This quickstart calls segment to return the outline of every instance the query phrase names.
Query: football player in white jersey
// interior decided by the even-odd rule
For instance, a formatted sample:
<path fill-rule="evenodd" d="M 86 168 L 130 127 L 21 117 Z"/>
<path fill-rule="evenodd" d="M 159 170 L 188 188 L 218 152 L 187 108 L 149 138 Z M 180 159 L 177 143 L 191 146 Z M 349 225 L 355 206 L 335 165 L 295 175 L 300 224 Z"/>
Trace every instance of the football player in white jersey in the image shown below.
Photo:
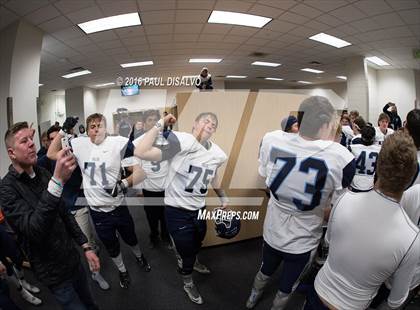
<path fill-rule="evenodd" d="M 148 177 L 141 183 L 145 203 L 144 208 L 150 229 L 150 247 L 153 248 L 157 246 L 160 239 L 169 243 L 169 239 L 164 212 L 164 202 L 166 182 L 168 171 L 168 161 L 153 161 L 141 160 L 141 166 Z M 160 118 L 160 114 L 158 110 L 146 110 L 143 115 L 145 132 L 149 131 L 156 123 Z M 133 141 L 134 147 L 143 139 L 144 134 Z M 159 234 L 159 225 L 160 227 L 160 237 Z"/>
<path fill-rule="evenodd" d="M 210 184 L 221 199 L 222 205 L 226 206 L 226 198 L 224 191 L 220 189 L 217 173 L 218 168 L 224 163 L 227 157 L 223 150 L 209 139 L 217 128 L 218 124 L 217 116 L 209 111 L 198 115 L 194 122 L 192 133 L 171 131 L 167 137 L 168 145 L 162 149 L 153 146 L 155 140 L 161 130 L 176 120 L 170 113 L 157 123 L 155 127 L 148 131 L 135 149 L 135 155 L 144 160 L 155 161 L 170 160 L 167 188 L 165 192 L 165 213 L 169 232 L 173 240 L 177 251 L 182 259 L 182 266 L 179 270 L 183 277 L 184 289 L 191 301 L 198 304 L 202 304 L 203 300 L 194 283 L 192 277 L 195 261 L 206 233 L 206 220 L 198 218 L 199 211 L 205 209 L 205 198 Z"/>
<path fill-rule="evenodd" d="M 418 168 L 417 173 L 414 179 L 413 184 L 420 184 L 420 109 L 412 109 L 407 115 L 404 129 L 410 134 L 413 139 L 417 149 Z"/>
<path fill-rule="evenodd" d="M 418 227 L 412 223 L 402 208 L 400 201 L 405 189 L 411 182 L 416 170 L 416 150 L 412 139 L 403 132 L 398 132 L 385 139 L 378 157 L 376 170 L 377 180 L 373 190 L 361 193 L 347 192 L 337 200 L 331 213 L 326 236 L 326 240 L 329 244 L 329 254 L 327 260 L 317 275 L 315 281 L 315 291 L 328 309 L 335 309 L 358 310 L 367 309 L 382 283 L 393 277 L 393 285 L 387 301 L 380 305 L 379 309 L 395 309 L 401 306 L 407 297 L 414 272 L 420 256 L 420 237 Z"/>
<path fill-rule="evenodd" d="M 389 116 L 385 113 L 381 113 L 379 116 L 378 121 L 378 127 L 375 128 L 376 132 L 375 143 L 381 145 L 385 139 L 385 138 L 394 133 L 394 130 L 388 127 L 390 120 Z"/>
<path fill-rule="evenodd" d="M 380 145 L 374 144 L 375 138 L 375 129 L 371 126 L 365 126 L 362 130 L 360 139 L 353 139 L 352 143 L 349 147 L 349 149 L 355 157 L 356 161 L 356 173 L 350 186 L 350 189 L 355 192 L 359 192 L 368 191 L 372 189 L 374 184 L 374 177 L 377 158 L 380 151 L 381 147 Z"/>
<path fill-rule="evenodd" d="M 338 143 L 331 141 L 335 138 L 337 123 L 337 114 L 330 102 L 325 97 L 315 96 L 304 100 L 298 109 L 299 135 L 278 131 L 269 132 L 264 136 L 261 146 L 259 160 L 259 174 L 266 178 L 266 184 L 270 189 L 270 198 L 264 224 L 264 239 L 262 265 L 255 278 L 252 290 L 246 305 L 249 309 L 254 307 L 260 298 L 267 283 L 283 260 L 283 266 L 280 276 L 279 287 L 271 309 L 276 310 L 284 309 L 293 291 L 297 286 L 299 277 L 307 266 L 311 263 L 322 235 L 322 224 L 324 220 L 324 210 L 328 208 L 331 196 L 337 191 L 341 191 L 349 186 L 354 175 L 355 169 L 354 157 L 347 149 Z"/>
<path fill-rule="evenodd" d="M 138 263 L 147 271 L 151 270 L 150 266 L 139 247 L 133 220 L 127 206 L 123 205 L 124 197 L 123 192 L 130 186 L 139 182 L 145 178 L 144 171 L 137 166 L 132 175 L 127 178 L 121 180 L 121 162 L 124 157 L 132 156 L 133 146 L 128 144 L 128 138 L 120 136 L 108 136 L 106 132 L 106 120 L 102 114 L 96 113 L 89 116 L 86 121 L 88 132 L 88 137 L 79 137 L 71 140 L 72 151 L 82 172 L 84 193 L 90 209 L 90 214 L 95 226 L 96 232 L 119 271 L 120 283 L 121 288 L 129 288 L 130 278 L 122 258 L 117 233 L 130 247 Z M 48 156 L 53 158 L 61 148 L 61 139 L 65 134 L 61 132 L 53 141 L 49 150 Z"/>

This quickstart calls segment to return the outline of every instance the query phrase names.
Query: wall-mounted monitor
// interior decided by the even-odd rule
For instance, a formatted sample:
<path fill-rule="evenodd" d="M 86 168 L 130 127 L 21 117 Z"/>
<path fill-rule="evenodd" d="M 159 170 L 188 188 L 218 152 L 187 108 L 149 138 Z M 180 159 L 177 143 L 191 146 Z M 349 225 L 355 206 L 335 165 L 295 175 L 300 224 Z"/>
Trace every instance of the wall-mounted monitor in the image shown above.
<path fill-rule="evenodd" d="M 121 95 L 123 96 L 127 96 L 138 95 L 140 91 L 139 86 L 138 84 L 135 84 L 131 85 L 125 85 L 121 86 Z"/>

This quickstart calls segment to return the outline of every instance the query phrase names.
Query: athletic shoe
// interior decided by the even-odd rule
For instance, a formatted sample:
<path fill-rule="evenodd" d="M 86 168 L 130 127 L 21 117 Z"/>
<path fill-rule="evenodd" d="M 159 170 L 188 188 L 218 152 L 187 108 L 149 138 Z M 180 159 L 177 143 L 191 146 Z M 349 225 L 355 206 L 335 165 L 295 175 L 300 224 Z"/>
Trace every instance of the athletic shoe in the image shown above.
<path fill-rule="evenodd" d="M 40 293 L 40 289 L 37 287 L 28 283 L 25 279 L 24 279 L 20 281 L 20 285 L 21 284 L 23 288 L 32 293 Z"/>
<path fill-rule="evenodd" d="M 32 295 L 29 291 L 22 287 L 21 291 L 20 292 L 23 299 L 29 303 L 35 306 L 38 306 L 42 304 L 42 300 Z"/>
<path fill-rule="evenodd" d="M 263 290 L 257 290 L 254 288 L 252 288 L 251 293 L 246 303 L 246 308 L 249 309 L 253 309 L 261 297 L 263 292 Z"/>
<path fill-rule="evenodd" d="M 120 271 L 119 273 L 120 281 L 120 286 L 123 288 L 128 289 L 130 284 L 130 278 L 128 272 L 129 271 L 123 272 Z"/>
<path fill-rule="evenodd" d="M 151 271 L 151 267 L 147 261 L 144 255 L 145 254 L 143 254 L 142 253 L 140 258 L 136 257 L 136 259 L 138 263 L 146 272 L 150 272 Z"/>
<path fill-rule="evenodd" d="M 203 300 L 197 288 L 194 284 L 195 283 L 192 283 L 188 284 L 184 284 L 184 290 L 187 294 L 190 300 L 195 303 L 198 304 L 203 304 Z"/>
<path fill-rule="evenodd" d="M 210 274 L 211 272 L 209 268 L 203 264 L 198 261 L 198 259 L 197 258 L 194 264 L 194 268 L 193 266 L 194 271 L 195 271 L 201 274 Z"/>
<path fill-rule="evenodd" d="M 102 276 L 99 272 L 93 272 L 91 275 L 92 279 L 96 282 L 98 283 L 99 287 L 103 290 L 107 290 L 111 287 L 110 286 L 108 283 Z"/>

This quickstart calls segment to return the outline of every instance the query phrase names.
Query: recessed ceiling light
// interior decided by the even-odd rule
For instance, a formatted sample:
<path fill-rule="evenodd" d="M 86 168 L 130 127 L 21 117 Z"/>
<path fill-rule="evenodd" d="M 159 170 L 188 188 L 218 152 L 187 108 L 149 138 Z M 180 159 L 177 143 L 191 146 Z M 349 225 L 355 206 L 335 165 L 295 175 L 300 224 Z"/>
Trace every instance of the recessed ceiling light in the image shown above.
<path fill-rule="evenodd" d="M 90 74 L 91 74 L 91 71 L 87 70 L 83 70 L 81 71 L 75 72 L 67 74 L 62 76 L 64 78 L 71 78 L 83 75 Z"/>
<path fill-rule="evenodd" d="M 280 63 L 265 62 L 261 61 L 256 61 L 251 64 L 251 65 L 264 66 L 273 67 L 277 67 L 281 65 Z"/>
<path fill-rule="evenodd" d="M 116 85 L 115 84 L 114 82 L 110 82 L 108 83 L 98 84 L 94 86 L 96 87 L 103 87 L 112 85 Z"/>
<path fill-rule="evenodd" d="M 301 69 L 301 71 L 309 72 L 318 74 L 323 73 L 324 73 L 324 71 L 308 68 L 303 68 L 305 69 Z"/>
<path fill-rule="evenodd" d="M 94 20 L 78 24 L 79 27 L 87 34 L 89 34 L 101 31 L 130 26 L 141 25 L 139 14 L 137 12 L 131 13 L 112 16 Z"/>
<path fill-rule="evenodd" d="M 190 60 L 189 58 L 189 63 L 219 63 L 223 60 L 222 59 L 210 58 L 191 58 Z"/>
<path fill-rule="evenodd" d="M 267 80 L 280 81 L 284 80 L 281 78 L 267 77 L 263 79 Z"/>
<path fill-rule="evenodd" d="M 297 81 L 298 83 L 305 84 L 312 84 L 312 82 L 304 81 Z"/>
<path fill-rule="evenodd" d="M 344 80 L 347 80 L 347 77 L 345 76 L 336 76 L 336 78 Z"/>
<path fill-rule="evenodd" d="M 121 67 L 126 68 L 130 67 L 145 66 L 152 65 L 154 64 L 153 61 L 141 61 L 143 62 L 138 62 L 130 63 L 120 64 Z"/>
<path fill-rule="evenodd" d="M 261 28 L 273 19 L 271 18 L 248 14 L 233 12 L 223 11 L 219 11 L 213 10 L 208 20 L 208 23 L 215 23 L 228 24 L 245 26 Z"/>
<path fill-rule="evenodd" d="M 44 85 L 44 84 L 39 83 L 38 87 L 40 87 Z"/>
<path fill-rule="evenodd" d="M 379 66 L 386 66 L 391 65 L 382 59 L 376 56 L 371 56 L 373 57 L 366 57 L 366 60 L 375 64 Z"/>
<path fill-rule="evenodd" d="M 352 44 L 346 41 L 341 39 L 334 36 L 329 35 L 324 33 L 319 33 L 319 34 L 309 37 L 309 39 L 323 43 L 329 45 L 333 46 L 337 48 L 341 48 L 347 46 L 352 45 Z"/>
<path fill-rule="evenodd" d="M 242 79 L 247 78 L 247 76 L 233 75 L 226 75 L 226 78 L 231 78 Z"/>

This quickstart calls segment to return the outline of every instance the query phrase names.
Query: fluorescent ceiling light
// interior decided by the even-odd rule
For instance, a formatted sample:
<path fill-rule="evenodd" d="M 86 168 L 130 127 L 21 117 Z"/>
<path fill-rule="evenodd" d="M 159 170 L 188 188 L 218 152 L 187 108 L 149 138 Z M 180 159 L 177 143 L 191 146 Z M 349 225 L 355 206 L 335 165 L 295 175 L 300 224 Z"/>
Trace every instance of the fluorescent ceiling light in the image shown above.
<path fill-rule="evenodd" d="M 44 84 L 39 83 L 38 87 L 40 87 L 44 85 Z"/>
<path fill-rule="evenodd" d="M 98 84 L 94 86 L 96 87 L 102 87 L 106 86 L 115 85 L 115 83 L 114 82 L 110 82 L 108 83 Z"/>
<path fill-rule="evenodd" d="M 232 75 L 227 75 L 226 78 L 232 78 L 243 79 L 247 77 L 247 76 Z"/>
<path fill-rule="evenodd" d="M 280 63 L 264 62 L 260 61 L 256 61 L 251 64 L 251 65 L 264 66 L 273 67 L 277 67 L 281 65 Z"/>
<path fill-rule="evenodd" d="M 336 76 L 336 78 L 344 80 L 347 80 L 347 77 L 345 76 Z"/>
<path fill-rule="evenodd" d="M 245 26 L 261 28 L 273 19 L 269 18 L 250 14 L 222 11 L 217 11 L 213 10 L 208 20 L 208 23 L 215 23 L 228 24 Z"/>
<path fill-rule="evenodd" d="M 284 80 L 281 78 L 267 77 L 264 79 L 267 80 L 280 81 Z"/>
<path fill-rule="evenodd" d="M 190 60 L 189 58 L 189 63 L 219 63 L 223 60 L 222 59 L 210 58 L 191 58 Z"/>
<path fill-rule="evenodd" d="M 153 61 L 144 61 L 142 62 L 138 62 L 130 63 L 120 64 L 121 67 L 125 68 L 132 67 L 143 66 L 152 65 L 154 64 Z"/>
<path fill-rule="evenodd" d="M 298 83 L 305 84 L 312 84 L 312 82 L 304 81 L 297 81 Z"/>
<path fill-rule="evenodd" d="M 376 56 L 372 56 L 374 57 L 366 57 L 366 60 L 375 64 L 379 66 L 386 66 L 391 65 L 382 59 Z"/>
<path fill-rule="evenodd" d="M 83 75 L 90 74 L 91 74 L 91 71 L 87 70 L 83 70 L 81 71 L 80 71 L 68 74 L 61 76 L 64 78 L 71 78 Z"/>
<path fill-rule="evenodd" d="M 141 25 L 139 14 L 136 12 L 134 13 L 122 14 L 94 20 L 78 24 L 79 27 L 87 34 L 93 33 L 106 30 L 137 25 Z"/>
<path fill-rule="evenodd" d="M 303 68 L 305 69 L 301 69 L 301 71 L 309 72 L 318 74 L 323 73 L 324 73 L 324 71 L 308 68 Z"/>
<path fill-rule="evenodd" d="M 309 39 L 316 41 L 339 48 L 345 47 L 351 45 L 353 45 L 352 44 L 346 41 L 330 35 L 323 33 L 319 33 L 319 34 L 309 37 Z"/>

